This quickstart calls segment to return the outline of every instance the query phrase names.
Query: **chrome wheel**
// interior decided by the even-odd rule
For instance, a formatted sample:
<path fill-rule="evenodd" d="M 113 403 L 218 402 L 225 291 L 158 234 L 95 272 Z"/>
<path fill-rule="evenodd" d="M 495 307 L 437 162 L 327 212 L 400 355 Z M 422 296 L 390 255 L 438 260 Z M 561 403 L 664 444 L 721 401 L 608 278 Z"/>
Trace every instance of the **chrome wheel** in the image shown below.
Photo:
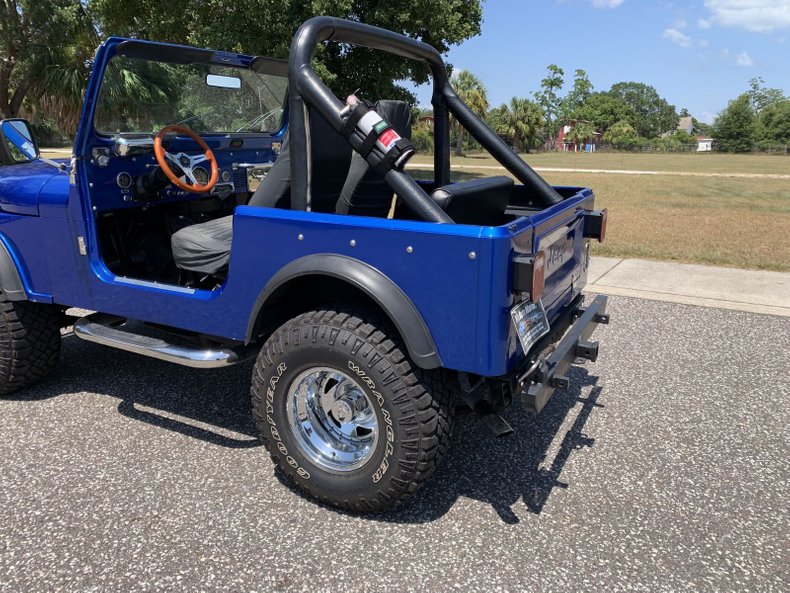
<path fill-rule="evenodd" d="M 359 383 L 341 371 L 326 367 L 313 367 L 297 375 L 288 388 L 286 406 L 289 424 L 302 454 L 324 469 L 335 472 L 348 472 L 359 468 L 366 464 L 374 454 L 378 440 L 379 430 L 375 409 Z"/>

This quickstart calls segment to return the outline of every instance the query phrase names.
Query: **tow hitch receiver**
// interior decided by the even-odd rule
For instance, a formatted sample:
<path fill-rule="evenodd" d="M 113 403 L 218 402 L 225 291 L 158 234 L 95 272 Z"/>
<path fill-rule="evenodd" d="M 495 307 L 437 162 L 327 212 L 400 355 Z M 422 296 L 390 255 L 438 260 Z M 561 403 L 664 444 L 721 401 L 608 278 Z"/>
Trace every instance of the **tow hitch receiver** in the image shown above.
<path fill-rule="evenodd" d="M 588 307 L 578 309 L 574 314 L 575 320 L 554 350 L 543 359 L 539 358 L 524 375 L 518 377 L 518 383 L 521 390 L 522 403 L 528 411 L 536 413 L 540 412 L 556 388 L 569 388 L 570 380 L 566 374 L 573 361 L 579 357 L 595 362 L 598 355 L 598 343 L 589 339 L 598 324 L 608 324 L 610 318 L 605 312 L 608 297 L 601 295 L 595 297 Z"/>

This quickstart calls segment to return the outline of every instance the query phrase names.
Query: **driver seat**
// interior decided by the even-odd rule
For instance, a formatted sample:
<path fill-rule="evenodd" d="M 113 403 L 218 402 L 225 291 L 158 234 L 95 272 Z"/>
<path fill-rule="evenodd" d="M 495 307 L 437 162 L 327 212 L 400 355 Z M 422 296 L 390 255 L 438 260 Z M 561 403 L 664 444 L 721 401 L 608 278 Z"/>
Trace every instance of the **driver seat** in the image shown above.
<path fill-rule="evenodd" d="M 345 183 L 351 160 L 352 149 L 347 141 L 341 136 L 315 110 L 310 111 L 311 154 L 313 166 L 311 194 L 313 211 L 324 212 L 334 212 L 337 199 Z M 223 275 L 227 268 L 231 252 L 233 215 L 188 226 L 171 235 L 171 247 L 174 260 L 178 269 L 209 275 Z M 290 209 L 290 162 L 288 137 L 287 133 L 277 159 L 247 204 L 252 206 Z"/>
<path fill-rule="evenodd" d="M 311 109 L 310 118 L 312 173 L 311 199 L 313 211 L 368 216 L 387 217 L 393 193 L 381 175 L 371 169 L 360 155 L 353 152 L 347 140 L 339 134 L 315 111 Z M 171 235 L 171 244 L 174 260 L 179 269 L 216 276 L 224 275 L 228 265 L 231 249 L 233 215 L 186 227 Z M 290 166 L 289 143 L 287 134 L 278 158 L 249 201 L 250 206 L 290 209 Z M 407 102 L 380 100 L 375 108 L 403 137 L 410 138 L 410 110 Z"/>

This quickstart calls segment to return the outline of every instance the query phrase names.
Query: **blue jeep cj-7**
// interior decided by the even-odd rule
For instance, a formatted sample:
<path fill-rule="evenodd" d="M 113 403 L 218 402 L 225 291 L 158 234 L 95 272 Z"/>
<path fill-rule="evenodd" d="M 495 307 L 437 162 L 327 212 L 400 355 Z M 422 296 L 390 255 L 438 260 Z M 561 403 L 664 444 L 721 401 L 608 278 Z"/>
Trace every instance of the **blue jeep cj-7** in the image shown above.
<path fill-rule="evenodd" d="M 294 37 L 288 61 L 119 38 L 107 39 L 97 53 L 70 162 L 43 159 L 25 120 L 4 120 L 0 131 L 0 395 L 28 386 L 49 374 L 58 360 L 62 327 L 73 325 L 74 334 L 84 340 L 192 367 L 213 368 L 237 363 L 257 353 L 252 380 L 252 411 L 262 439 L 276 463 L 301 489 L 328 503 L 353 511 L 376 512 L 401 504 L 430 476 L 448 448 L 456 406 L 469 406 L 497 436 L 512 432 L 498 412 L 518 397 L 529 411 L 540 412 L 555 388 L 568 386 L 567 370 L 576 358 L 597 359 L 598 345 L 589 338 L 598 323 L 607 323 L 605 296 L 582 303 L 592 240 L 603 241 L 607 212 L 593 209 L 594 197 L 589 188 L 549 186 L 461 101 L 450 85 L 442 59 L 433 47 L 395 33 L 342 19 L 318 17 L 305 22 Z M 339 100 L 317 76 L 311 64 L 316 45 L 327 42 L 355 44 L 427 63 L 432 73 L 435 147 L 433 180 L 416 180 L 403 169 L 411 154 L 409 105 L 399 101 Z M 512 175 L 450 183 L 450 114 Z M 73 307 L 97 312 L 79 319 L 64 313 Z"/>

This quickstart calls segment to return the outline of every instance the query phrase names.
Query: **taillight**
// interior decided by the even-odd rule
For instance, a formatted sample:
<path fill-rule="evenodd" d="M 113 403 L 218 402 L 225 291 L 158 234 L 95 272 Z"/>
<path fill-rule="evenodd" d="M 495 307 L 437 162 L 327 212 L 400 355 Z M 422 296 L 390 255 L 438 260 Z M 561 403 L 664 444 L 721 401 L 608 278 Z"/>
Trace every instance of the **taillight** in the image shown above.
<path fill-rule="evenodd" d="M 608 216 L 607 209 L 601 209 L 603 210 L 589 211 L 585 212 L 584 225 L 584 237 L 587 238 L 597 239 L 599 242 L 603 242 L 605 236 Z"/>
<path fill-rule="evenodd" d="M 545 255 L 543 251 L 539 251 L 534 258 L 532 269 L 532 288 L 530 292 L 530 298 L 534 303 L 541 299 L 543 294 L 545 283 L 544 270 L 545 272 Z"/>
<path fill-rule="evenodd" d="M 514 284 L 513 288 L 517 291 L 529 293 L 531 301 L 536 302 L 541 299 L 544 291 L 545 256 L 543 251 L 540 251 L 533 256 L 519 255 L 514 258 Z"/>

